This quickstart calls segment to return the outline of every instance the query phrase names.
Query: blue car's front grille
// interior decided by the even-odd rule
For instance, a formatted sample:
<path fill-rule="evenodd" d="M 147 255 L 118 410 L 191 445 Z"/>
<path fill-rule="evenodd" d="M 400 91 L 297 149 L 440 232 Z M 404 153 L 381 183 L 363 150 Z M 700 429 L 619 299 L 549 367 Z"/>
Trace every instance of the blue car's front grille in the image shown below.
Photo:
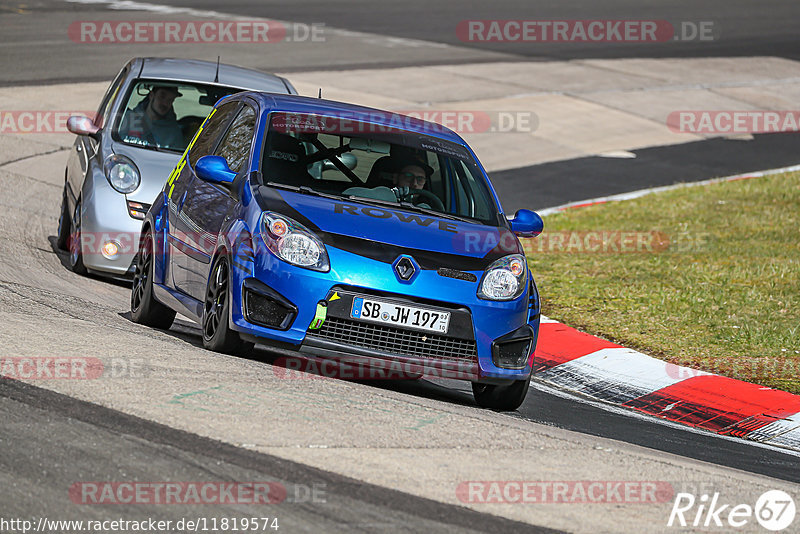
<path fill-rule="evenodd" d="M 334 317 L 328 317 L 319 330 L 310 331 L 313 336 L 330 340 L 338 343 L 379 350 L 395 354 L 417 358 L 465 361 L 477 361 L 477 349 L 476 342 L 428 333 Z"/>

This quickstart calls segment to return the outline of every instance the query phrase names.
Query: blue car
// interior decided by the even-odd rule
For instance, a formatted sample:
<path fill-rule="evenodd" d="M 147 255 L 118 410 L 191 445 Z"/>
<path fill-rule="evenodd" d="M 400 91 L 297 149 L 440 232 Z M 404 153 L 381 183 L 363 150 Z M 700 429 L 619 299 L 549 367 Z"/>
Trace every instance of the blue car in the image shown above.
<path fill-rule="evenodd" d="M 169 329 L 177 311 L 201 324 L 203 347 L 226 353 L 246 352 L 255 343 L 289 348 L 315 358 L 368 361 L 378 367 L 400 365 L 426 374 L 470 380 L 478 405 L 497 410 L 514 410 L 522 403 L 529 387 L 540 318 L 540 298 L 518 237 L 533 237 L 543 231 L 542 219 L 533 211 L 521 210 L 511 219 L 506 218 L 484 170 L 470 148 L 458 135 L 439 125 L 383 111 L 320 99 L 246 91 L 221 99 L 195 135 L 144 218 L 131 295 L 131 311 L 134 322 Z"/>

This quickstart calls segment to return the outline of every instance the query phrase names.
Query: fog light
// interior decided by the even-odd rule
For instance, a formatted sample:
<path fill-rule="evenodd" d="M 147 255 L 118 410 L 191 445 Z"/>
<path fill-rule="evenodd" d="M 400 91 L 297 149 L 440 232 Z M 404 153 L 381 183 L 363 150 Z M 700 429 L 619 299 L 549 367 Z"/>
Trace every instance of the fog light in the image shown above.
<path fill-rule="evenodd" d="M 102 256 L 109 260 L 113 260 L 117 258 L 119 251 L 119 244 L 113 241 L 109 241 L 102 246 L 101 251 Z"/>
<path fill-rule="evenodd" d="M 497 367 L 509 369 L 522 369 L 526 367 L 530 351 L 531 339 L 525 339 L 496 345 L 493 354 L 493 362 Z"/>
<path fill-rule="evenodd" d="M 524 326 L 500 338 L 496 339 L 492 345 L 492 360 L 495 366 L 506 369 L 525 369 L 528 365 L 528 363 L 533 347 L 534 330 L 528 325 Z"/>
<path fill-rule="evenodd" d="M 260 326 L 285 330 L 291 326 L 297 314 L 297 308 L 285 298 L 261 282 L 253 278 L 249 278 L 244 281 L 243 294 L 243 313 L 247 321 Z"/>

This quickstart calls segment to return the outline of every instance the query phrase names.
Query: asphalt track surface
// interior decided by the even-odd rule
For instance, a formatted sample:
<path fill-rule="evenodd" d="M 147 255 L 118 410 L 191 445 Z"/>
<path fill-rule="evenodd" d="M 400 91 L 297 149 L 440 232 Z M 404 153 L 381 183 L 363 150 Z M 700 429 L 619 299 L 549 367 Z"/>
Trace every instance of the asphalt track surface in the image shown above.
<path fill-rule="evenodd" d="M 795 26 L 800 17 L 800 3 L 781 0 L 763 0 L 756 3 L 749 0 L 669 0 L 645 3 L 637 0 L 575 1 L 553 2 L 517 0 L 465 3 L 458 0 L 410 0 L 405 2 L 357 0 L 333 2 L 310 0 L 289 2 L 249 0 L 222 2 L 214 0 L 162 0 L 144 3 L 221 12 L 234 15 L 303 23 L 387 37 L 381 41 L 354 36 L 331 40 L 330 48 L 299 42 L 264 47 L 225 45 L 124 44 L 100 46 L 71 43 L 66 31 L 70 22 L 86 20 L 149 20 L 142 11 L 108 10 L 104 1 L 69 3 L 57 0 L 11 1 L 0 4 L 0 16 L 4 29 L 0 36 L 0 65 L 4 74 L 0 79 L 2 85 L 105 80 L 133 55 L 192 57 L 213 60 L 220 53 L 225 61 L 276 71 L 386 67 L 490 61 L 534 61 L 605 58 L 774 56 L 800 59 L 800 35 Z M 462 42 L 455 31 L 459 21 L 484 19 L 589 20 L 664 20 L 672 24 L 710 22 L 715 25 L 713 41 L 671 41 L 655 43 L 516 43 Z M 155 18 L 166 20 L 196 20 L 201 16 L 161 14 Z"/>
<path fill-rule="evenodd" d="M 534 531 L 534 527 L 364 483 L 295 463 L 225 444 L 30 385 L 0 380 L 0 416 L 4 421 L 0 435 L 0 478 L 6 515 L 58 514 L 64 488 L 78 479 L 114 480 L 135 473 L 141 480 L 206 478 L 211 474 L 241 481 L 266 476 L 298 484 L 325 481 L 337 505 L 329 507 L 290 503 L 280 516 L 298 528 L 324 527 L 352 531 L 392 530 L 410 524 L 413 531 Z M 606 2 L 602 9 L 589 2 L 533 5 L 527 2 L 499 2 L 465 11 L 461 2 L 436 2 L 346 2 L 335 5 L 325 2 L 233 2 L 224 4 L 226 12 L 304 22 L 322 21 L 336 27 L 460 45 L 452 28 L 459 20 L 481 18 L 654 18 L 670 20 L 716 20 L 725 38 L 713 43 L 666 43 L 649 49 L 610 45 L 593 47 L 556 45 L 524 50 L 508 45 L 465 45 L 480 50 L 516 56 L 521 60 L 590 57 L 642 57 L 770 54 L 793 58 L 800 57 L 795 25 L 800 5 L 787 2 L 761 2 L 755 17 L 751 2 L 671 2 L 648 8 L 633 2 Z M 797 136 L 758 136 L 751 142 L 719 140 L 636 151 L 637 159 L 587 158 L 495 173 L 493 180 L 502 196 L 508 196 L 522 178 L 541 181 L 535 197 L 526 200 L 528 206 L 542 207 L 648 187 L 798 163 Z M 775 450 L 635 418 L 534 388 L 516 416 L 523 420 L 615 440 L 793 482 L 800 482 L 800 464 L 797 457 Z M 71 49 L 44 56 L 39 49 L 35 58 L 23 54 L 14 60 L 25 64 L 25 79 L 43 81 L 82 77 L 82 66 Z M 447 381 L 379 384 L 370 386 L 455 405 L 474 405 L 469 390 L 461 383 Z M 113 295 L 116 301 L 126 288 L 106 281 L 86 280 L 86 286 L 96 296 Z M 42 206 L 32 206 L 32 223 L 52 239 L 57 213 L 41 219 Z M 114 55 L 86 68 L 95 73 L 115 71 L 120 63 Z M 196 330 L 181 328 L 172 333 L 200 346 Z M 208 9 L 220 9 L 219 2 L 162 2 Z M 404 65 L 404 58 L 390 58 L 380 64 Z M 21 264 L 31 263 L 31 258 L 13 258 Z M 34 254 L 55 254 L 54 250 L 40 250 Z M 264 351 L 260 356 L 268 363 L 272 357 Z M 355 55 L 352 64 L 362 65 Z"/>
<path fill-rule="evenodd" d="M 0 482 L 14 493 L 3 498 L 3 517 L 69 517 L 75 505 L 62 497 L 75 480 L 96 481 L 135 476 L 140 480 L 207 480 L 210 475 L 220 481 L 276 481 L 286 487 L 286 500 L 260 513 L 277 517 L 282 531 L 371 532 L 379 531 L 458 532 L 558 532 L 405 494 L 271 456 L 236 447 L 15 381 L 3 380 L 0 384 L 0 413 L 5 429 L 0 440 L 4 453 L 0 457 Z M 209 511 L 202 506 L 166 506 L 158 512 L 159 519 L 177 521 L 185 517 L 209 517 Z M 146 509 L 116 504 L 95 511 L 97 518 L 118 515 L 129 518 L 148 517 Z M 214 507 L 219 518 L 241 516 L 242 504 Z M 34 494 L 37 498 L 20 500 L 13 497 L 22 493 Z M 110 461 L 98 461 L 102 450 Z M 95 518 L 90 510 L 82 515 L 86 519 Z M 42 434 L 60 438 L 42 440 Z"/>
<path fill-rule="evenodd" d="M 634 150 L 635 158 L 587 157 L 499 171 L 491 173 L 492 182 L 506 212 L 512 213 L 521 208 L 543 209 L 569 203 L 655 187 L 692 182 L 777 168 L 789 167 L 800 163 L 800 133 L 781 133 L 777 134 L 755 134 L 751 140 L 719 138 L 675 145 Z"/>
<path fill-rule="evenodd" d="M 227 2 L 223 11 L 237 14 L 303 22 L 321 22 L 334 27 L 470 47 L 540 60 L 593 58 L 747 56 L 766 55 L 793 58 L 800 58 L 800 38 L 796 29 L 800 4 L 778 0 L 763 0 L 756 3 L 746 0 L 664 0 L 657 2 L 643 2 L 636 0 L 577 1 L 505 0 L 465 3 L 458 0 L 437 1 L 415 0 L 401 2 L 360 0 L 329 2 L 322 0 L 286 3 L 274 0 L 266 1 L 250 1 Z M 682 22 L 710 21 L 716 27 L 713 41 L 669 41 L 661 43 L 602 43 L 503 43 L 462 41 L 456 33 L 456 27 L 462 20 L 666 20 L 676 27 Z M 163 4 L 212 10 L 221 8 L 215 0 L 164 0 Z"/>

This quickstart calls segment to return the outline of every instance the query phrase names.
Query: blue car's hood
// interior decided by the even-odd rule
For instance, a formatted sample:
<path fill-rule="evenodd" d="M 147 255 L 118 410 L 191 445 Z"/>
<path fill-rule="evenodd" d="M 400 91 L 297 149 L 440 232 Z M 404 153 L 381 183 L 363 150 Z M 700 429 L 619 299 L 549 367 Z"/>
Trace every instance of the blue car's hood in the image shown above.
<path fill-rule="evenodd" d="M 391 262 L 401 253 L 416 254 L 429 258 L 429 264 L 435 264 L 438 257 L 443 265 L 466 270 L 482 270 L 490 262 L 504 255 L 521 252 L 518 240 L 509 229 L 459 221 L 387 206 L 327 198 L 264 187 L 260 187 L 262 208 L 285 214 L 318 233 L 328 245 Z"/>

